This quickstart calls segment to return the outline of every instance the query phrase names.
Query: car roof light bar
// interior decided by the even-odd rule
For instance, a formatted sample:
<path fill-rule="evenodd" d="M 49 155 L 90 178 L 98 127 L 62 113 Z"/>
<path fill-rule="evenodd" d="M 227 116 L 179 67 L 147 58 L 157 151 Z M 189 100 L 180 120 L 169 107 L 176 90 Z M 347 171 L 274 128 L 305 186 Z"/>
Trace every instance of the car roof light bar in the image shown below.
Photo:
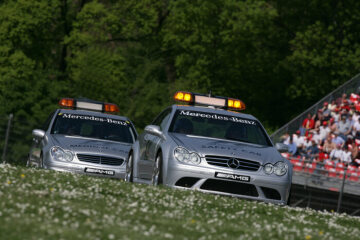
<path fill-rule="evenodd" d="M 174 98 L 177 101 L 186 102 L 192 105 L 197 104 L 199 105 L 210 106 L 227 109 L 236 110 L 238 111 L 246 109 L 246 106 L 243 101 L 237 99 L 218 96 L 205 95 L 196 93 L 195 93 L 180 91 L 179 91 L 175 93 Z"/>
<path fill-rule="evenodd" d="M 63 98 L 59 101 L 59 105 L 62 107 L 74 109 L 78 109 L 96 111 L 102 112 L 113 113 L 119 112 L 119 109 L 117 105 L 112 103 L 105 103 L 88 99 L 77 99 L 67 98 Z"/>

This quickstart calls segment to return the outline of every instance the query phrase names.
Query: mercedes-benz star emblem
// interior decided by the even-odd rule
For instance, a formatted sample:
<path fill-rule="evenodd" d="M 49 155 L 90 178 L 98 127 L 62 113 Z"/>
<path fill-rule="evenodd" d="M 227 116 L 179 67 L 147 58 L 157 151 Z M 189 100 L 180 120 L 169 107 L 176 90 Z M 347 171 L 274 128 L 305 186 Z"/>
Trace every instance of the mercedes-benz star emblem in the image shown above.
<path fill-rule="evenodd" d="M 232 158 L 230 159 L 229 159 L 227 163 L 230 168 L 234 168 L 234 169 L 238 168 L 240 164 L 239 160 L 235 159 L 236 158 Z"/>

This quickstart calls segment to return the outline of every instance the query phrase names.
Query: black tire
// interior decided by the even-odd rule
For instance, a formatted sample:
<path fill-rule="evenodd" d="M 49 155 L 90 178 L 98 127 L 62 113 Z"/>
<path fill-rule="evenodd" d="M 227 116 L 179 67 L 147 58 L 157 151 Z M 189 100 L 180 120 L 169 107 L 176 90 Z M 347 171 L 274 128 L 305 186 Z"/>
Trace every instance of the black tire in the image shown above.
<path fill-rule="evenodd" d="M 39 160 L 38 168 L 44 168 L 43 161 L 43 155 L 41 152 Z"/>
<path fill-rule="evenodd" d="M 292 193 L 292 188 L 290 188 L 290 192 L 288 197 L 286 205 L 290 206 L 290 204 Z"/>
<path fill-rule="evenodd" d="M 126 166 L 125 181 L 128 182 L 133 182 L 133 155 L 134 154 L 130 153 L 128 158 L 126 162 Z"/>
<path fill-rule="evenodd" d="M 31 166 L 30 155 L 28 155 L 27 162 L 26 163 L 26 167 L 30 167 Z"/>
<path fill-rule="evenodd" d="M 162 184 L 163 183 L 162 174 L 162 155 L 160 151 L 157 155 L 155 162 L 155 163 L 152 176 L 152 185 L 157 186 Z"/>

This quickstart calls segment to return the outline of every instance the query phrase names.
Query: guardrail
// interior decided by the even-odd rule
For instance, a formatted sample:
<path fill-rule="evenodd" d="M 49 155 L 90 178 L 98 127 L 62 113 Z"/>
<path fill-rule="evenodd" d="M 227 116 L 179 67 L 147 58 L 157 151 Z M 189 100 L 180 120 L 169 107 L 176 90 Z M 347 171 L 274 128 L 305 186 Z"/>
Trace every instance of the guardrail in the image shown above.
<path fill-rule="evenodd" d="M 339 196 L 337 202 L 337 212 L 340 212 L 341 207 L 342 203 L 343 195 L 347 193 L 347 194 L 358 195 L 360 201 L 360 168 L 350 165 L 349 166 L 341 162 L 336 162 L 328 159 L 323 162 L 315 158 L 313 160 L 302 157 L 288 157 L 293 166 L 293 184 L 295 184 L 332 191 L 339 192 Z"/>

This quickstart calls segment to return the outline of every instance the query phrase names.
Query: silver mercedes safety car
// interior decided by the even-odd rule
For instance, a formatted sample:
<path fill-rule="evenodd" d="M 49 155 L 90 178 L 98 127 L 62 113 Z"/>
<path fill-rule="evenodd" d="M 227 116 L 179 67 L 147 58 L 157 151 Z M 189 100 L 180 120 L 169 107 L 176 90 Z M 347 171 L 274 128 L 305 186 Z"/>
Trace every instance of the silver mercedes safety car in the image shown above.
<path fill-rule="evenodd" d="M 64 171 L 116 178 L 124 178 L 125 174 L 125 160 L 129 154 L 132 145 L 138 136 L 132 123 L 128 118 L 111 114 L 118 112 L 118 107 L 114 104 L 81 99 L 60 99 L 59 105 L 63 108 L 71 108 L 69 109 L 58 109 L 51 114 L 48 118 L 42 129 L 34 129 L 32 133 L 33 135 L 33 143 L 28 157 L 27 166 L 33 166 L 60 171 Z"/>
<path fill-rule="evenodd" d="M 245 198 L 280 204 L 286 204 L 289 196 L 292 178 L 292 164 L 279 153 L 287 150 L 287 146 L 279 143 L 274 146 L 260 122 L 253 116 L 235 111 L 245 109 L 245 104 L 240 100 L 222 97 L 215 97 L 185 92 L 178 92 L 174 95 L 176 100 L 189 103 L 189 105 L 173 105 L 165 109 L 150 125 L 146 126 L 144 131 L 134 143 L 126 162 L 126 181 L 159 184 L 179 188 L 195 189 L 205 192 Z"/>

